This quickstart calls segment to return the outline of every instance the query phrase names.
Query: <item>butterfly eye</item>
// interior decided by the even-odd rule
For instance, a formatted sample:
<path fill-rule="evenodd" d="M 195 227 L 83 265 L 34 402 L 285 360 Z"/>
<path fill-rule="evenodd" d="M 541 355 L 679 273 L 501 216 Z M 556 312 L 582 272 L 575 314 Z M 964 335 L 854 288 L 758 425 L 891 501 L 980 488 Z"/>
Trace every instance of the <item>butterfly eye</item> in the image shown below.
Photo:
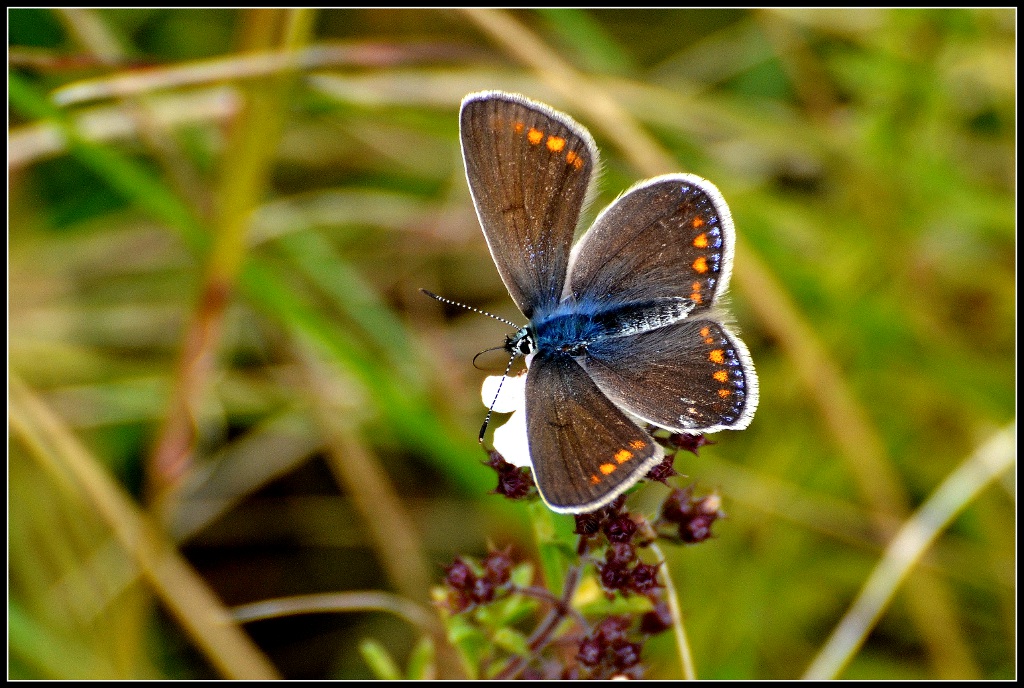
<path fill-rule="evenodd" d="M 507 336 L 504 347 L 510 354 L 526 356 L 534 352 L 536 348 L 534 338 L 528 328 L 524 327 L 511 336 Z"/>

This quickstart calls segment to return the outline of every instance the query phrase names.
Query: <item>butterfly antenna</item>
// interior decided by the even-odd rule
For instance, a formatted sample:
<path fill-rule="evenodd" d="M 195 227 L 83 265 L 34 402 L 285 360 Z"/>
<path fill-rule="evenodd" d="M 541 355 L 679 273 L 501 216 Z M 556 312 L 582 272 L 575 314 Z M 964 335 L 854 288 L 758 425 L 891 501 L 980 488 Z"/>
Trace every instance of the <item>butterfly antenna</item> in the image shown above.
<path fill-rule="evenodd" d="M 482 445 L 491 416 L 493 412 L 493 408 L 496 403 L 505 379 L 506 379 L 514 361 L 518 354 L 513 354 L 499 383 L 495 396 L 491 403 L 480 431 L 478 440 Z"/>
<path fill-rule="evenodd" d="M 515 323 L 499 316 L 441 296 L 421 288 L 422 293 L 440 302 L 470 310 L 502 322 L 518 330 L 520 326 Z M 513 353 L 499 383 L 495 396 L 491 403 L 480 431 L 478 441 L 482 443 L 493 412 L 493 408 L 496 403 L 504 382 L 518 353 Z M 483 353 L 507 347 L 503 346 L 489 349 L 479 353 L 474 359 L 474 367 L 477 358 Z"/>
<path fill-rule="evenodd" d="M 503 345 L 503 346 L 489 348 L 478 353 L 474 357 L 472 363 L 474 367 L 478 370 L 487 370 L 479 367 L 476 362 L 479 357 L 484 354 L 492 351 L 501 350 L 507 350 L 507 347 Z"/>
<path fill-rule="evenodd" d="M 464 308 L 489 317 L 502 322 L 514 328 L 519 329 L 519 325 L 504 318 L 456 301 L 451 300 L 421 288 L 420 291 L 426 295 L 436 300 L 447 304 Z"/>

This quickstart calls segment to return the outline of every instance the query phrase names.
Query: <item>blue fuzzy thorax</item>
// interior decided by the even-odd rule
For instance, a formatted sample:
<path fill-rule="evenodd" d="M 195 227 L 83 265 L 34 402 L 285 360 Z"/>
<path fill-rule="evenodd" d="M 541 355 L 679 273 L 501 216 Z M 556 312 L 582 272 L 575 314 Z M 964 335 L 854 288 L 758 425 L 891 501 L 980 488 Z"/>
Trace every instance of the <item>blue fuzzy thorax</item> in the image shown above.
<path fill-rule="evenodd" d="M 535 332 L 535 339 L 538 350 L 563 351 L 577 356 L 588 344 L 613 334 L 619 315 L 625 307 L 620 304 L 611 306 L 588 299 L 577 301 L 568 299 L 558 304 L 550 313 L 537 315 L 531 324 Z"/>

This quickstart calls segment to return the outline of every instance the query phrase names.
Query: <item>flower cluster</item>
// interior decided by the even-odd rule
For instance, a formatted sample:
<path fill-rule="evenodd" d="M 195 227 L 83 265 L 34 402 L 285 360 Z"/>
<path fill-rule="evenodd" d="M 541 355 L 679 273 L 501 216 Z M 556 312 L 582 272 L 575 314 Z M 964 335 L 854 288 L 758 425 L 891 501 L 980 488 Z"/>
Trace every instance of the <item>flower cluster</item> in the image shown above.
<path fill-rule="evenodd" d="M 667 484 L 669 478 L 679 475 L 674 466 L 674 461 L 675 455 L 667 453 L 661 463 L 656 466 L 649 471 L 646 477 L 647 479 Z"/>
<path fill-rule="evenodd" d="M 641 667 L 639 666 L 642 643 L 630 641 L 630 632 L 634 620 L 627 616 L 609 616 L 598 623 L 593 632 L 584 638 L 580 645 L 577 655 L 580 664 L 586 667 L 587 678 L 596 679 L 606 679 L 619 676 L 633 678 L 640 678 Z"/>
<path fill-rule="evenodd" d="M 702 446 L 717 444 L 707 439 L 705 435 L 701 434 L 696 434 L 677 433 L 658 440 L 662 445 L 674 449 L 688 451 L 699 457 L 699 450 Z"/>
<path fill-rule="evenodd" d="M 631 593 L 651 596 L 659 585 L 657 581 L 657 566 L 644 563 L 639 558 L 636 545 L 632 542 L 639 526 L 627 513 L 609 515 L 602 525 L 602 531 L 608 541 L 604 562 L 597 565 L 598 574 L 601 585 L 610 596 L 616 591 L 627 595 Z"/>
<path fill-rule="evenodd" d="M 660 519 L 657 523 L 660 535 L 669 535 L 663 532 L 664 526 L 670 526 L 674 531 L 680 541 L 687 543 L 697 543 L 706 540 L 712 536 L 711 527 L 716 520 L 726 515 L 720 509 L 721 501 L 717 493 L 699 498 L 693 497 L 693 487 L 673 490 L 662 506 Z"/>
<path fill-rule="evenodd" d="M 651 543 L 656 535 L 643 517 L 634 516 L 623 510 L 626 497 L 621 497 L 597 512 L 576 516 L 576 533 L 581 535 L 581 551 L 597 549 L 604 542 L 603 557 L 594 562 L 599 583 L 610 600 L 616 595 L 641 595 L 649 598 L 654 608 L 638 617 L 611 616 L 604 619 L 580 642 L 577 658 L 579 666 L 576 673 L 582 678 L 605 679 L 615 677 L 639 678 L 642 671 L 639 661 L 643 644 L 647 637 L 664 631 L 672 626 L 672 618 L 667 605 L 661 598 L 662 585 L 658 581 L 659 564 L 649 564 L 640 559 L 639 550 Z"/>
<path fill-rule="evenodd" d="M 723 515 L 717 493 L 696 498 L 692 487 L 672 489 L 654 520 L 625 510 L 626 494 L 594 512 L 575 515 L 576 559 L 570 562 L 560 591 L 549 590 L 533 582 L 533 572 L 530 563 L 513 564 L 508 551 L 493 551 L 480 561 L 459 557 L 445 569 L 445 588 L 435 591 L 435 598 L 448 615 L 445 621 L 468 666 L 476 667 L 478 677 L 551 679 L 556 678 L 606 679 L 642 677 L 641 653 L 648 638 L 670 628 L 674 620 L 665 596 L 662 563 L 648 563 L 640 554 L 659 537 L 676 542 L 695 543 L 710 539 L 712 524 Z M 528 468 L 511 464 L 497 451 L 491 451 L 485 464 L 498 474 L 496 493 L 515 500 L 538 495 Z M 701 435 L 680 434 L 657 438 L 668 449 L 685 449 L 696 454 L 708 441 Z M 585 617 L 573 602 L 581 583 L 591 575 L 605 595 L 589 600 Z M 663 462 L 649 471 L 647 478 L 667 484 L 677 473 L 672 465 L 675 452 L 669 451 Z M 527 614 L 547 607 L 547 616 L 529 635 L 520 627 Z M 635 599 L 622 606 L 622 597 L 645 597 L 651 604 Z M 637 609 L 631 614 L 622 614 L 623 608 Z"/>
<path fill-rule="evenodd" d="M 521 499 L 530 495 L 534 487 L 534 483 L 527 469 L 518 467 L 505 461 L 501 454 L 492 450 L 487 461 L 483 463 L 496 471 L 498 475 L 498 484 L 494 492 L 510 499 Z"/>
<path fill-rule="evenodd" d="M 460 556 L 445 569 L 446 573 L 445 582 L 448 592 L 446 603 L 450 612 L 457 613 L 494 601 L 498 592 L 506 592 L 510 587 L 512 563 L 508 550 L 490 552 L 481 563 L 482 572 L 478 572 Z"/>

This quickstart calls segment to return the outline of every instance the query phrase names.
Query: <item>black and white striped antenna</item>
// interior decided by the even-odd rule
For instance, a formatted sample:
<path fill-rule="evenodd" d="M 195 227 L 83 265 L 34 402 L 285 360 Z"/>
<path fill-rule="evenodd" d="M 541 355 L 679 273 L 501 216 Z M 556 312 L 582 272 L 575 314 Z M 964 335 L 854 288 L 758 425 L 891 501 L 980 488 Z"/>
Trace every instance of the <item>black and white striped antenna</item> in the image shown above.
<path fill-rule="evenodd" d="M 513 322 L 501 317 L 465 304 L 446 298 L 421 288 L 422 293 L 443 303 L 467 309 L 502 322 L 518 330 L 520 326 Z M 516 357 L 521 354 L 513 352 L 499 383 L 498 388 L 490 405 L 479 434 L 478 441 L 482 443 L 493 412 L 493 408 L 496 403 L 502 387 Z M 474 366 L 477 357 L 483 353 L 501 348 L 509 349 L 508 345 L 486 350 L 474 357 Z"/>
<path fill-rule="evenodd" d="M 420 291 L 426 295 L 439 301 L 447 304 L 460 307 L 484 315 L 502 322 L 518 330 L 520 326 L 513 322 L 501 317 L 465 304 L 443 297 L 427 290 L 421 288 Z"/>

